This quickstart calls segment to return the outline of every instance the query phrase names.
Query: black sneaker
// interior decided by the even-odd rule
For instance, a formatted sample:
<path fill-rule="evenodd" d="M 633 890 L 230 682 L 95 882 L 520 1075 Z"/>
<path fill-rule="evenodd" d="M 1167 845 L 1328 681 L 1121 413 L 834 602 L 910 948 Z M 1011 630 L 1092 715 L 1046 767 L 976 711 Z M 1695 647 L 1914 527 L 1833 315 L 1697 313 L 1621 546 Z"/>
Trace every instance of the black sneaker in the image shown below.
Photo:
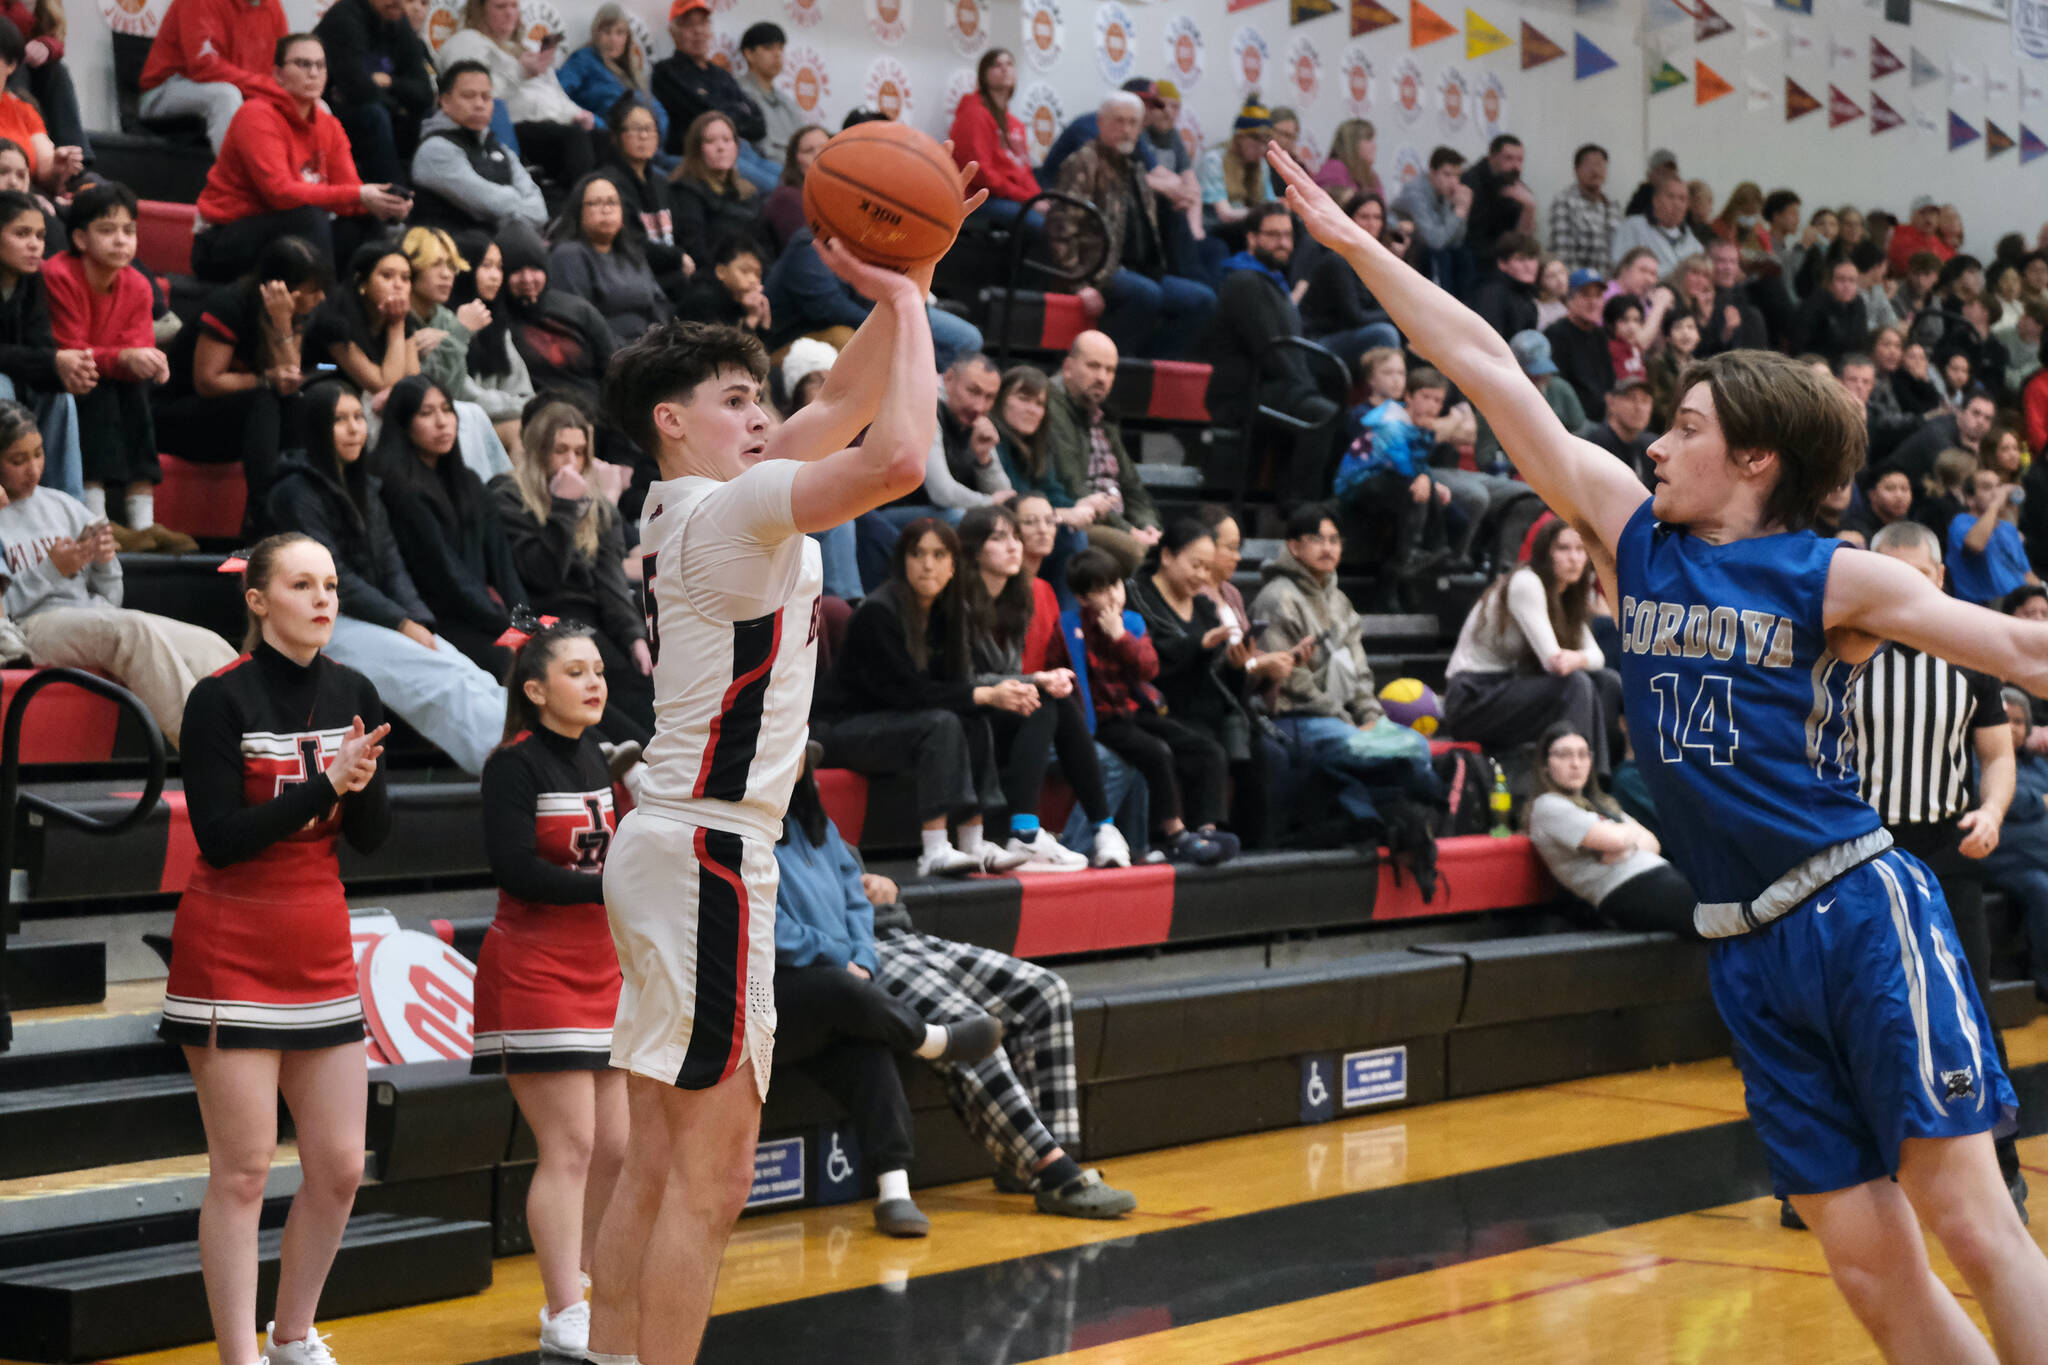
<path fill-rule="evenodd" d="M 1170 862 L 1209 866 L 1223 861 L 1226 855 L 1221 845 L 1191 829 L 1184 828 L 1180 834 L 1166 841 L 1165 852 Z"/>
<path fill-rule="evenodd" d="M 1782 1228 L 1798 1231 L 1809 1231 L 1808 1227 L 1788 1198 L 1781 1198 L 1780 1222 Z"/>
<path fill-rule="evenodd" d="M 2023 1226 L 2030 1224 L 2030 1216 L 2027 1204 L 2029 1186 L 2023 1173 L 2016 1173 L 2009 1184 L 2008 1188 Z"/>
<path fill-rule="evenodd" d="M 1004 1032 L 1001 1021 L 985 1013 L 975 1018 L 949 1022 L 941 1026 L 947 1031 L 947 1044 L 938 1060 L 957 1063 L 974 1064 L 986 1059 L 1000 1047 Z"/>

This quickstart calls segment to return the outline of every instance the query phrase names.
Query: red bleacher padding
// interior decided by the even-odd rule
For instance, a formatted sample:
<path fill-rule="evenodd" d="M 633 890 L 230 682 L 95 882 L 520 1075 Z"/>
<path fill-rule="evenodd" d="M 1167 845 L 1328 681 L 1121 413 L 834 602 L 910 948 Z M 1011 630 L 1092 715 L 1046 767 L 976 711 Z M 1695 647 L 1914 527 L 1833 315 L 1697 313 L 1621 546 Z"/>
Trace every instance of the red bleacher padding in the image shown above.
<path fill-rule="evenodd" d="M 1424 905 L 1412 878 L 1403 872 L 1396 886 L 1393 864 L 1382 850 L 1373 918 L 1377 921 L 1540 906 L 1558 899 L 1559 889 L 1526 836 L 1465 835 L 1448 837 L 1438 840 L 1439 884 L 1433 902 Z"/>
<path fill-rule="evenodd" d="M 1027 958 L 1161 944 L 1167 940 L 1172 922 L 1175 879 L 1171 865 L 1153 864 L 1124 869 L 1102 869 L 1079 873 L 1035 873 L 1017 876 L 1022 888 L 1021 910 L 1014 956 Z"/>
<path fill-rule="evenodd" d="M 820 767 L 815 774 L 821 798 L 828 816 L 846 842 L 857 847 L 864 829 L 868 795 L 866 778 L 850 770 Z"/>
<path fill-rule="evenodd" d="M 32 702 L 21 731 L 20 760 L 25 763 L 62 763 L 104 761 L 112 756 L 120 708 L 114 701 L 70 684 L 58 683 L 43 689 Z M 0 669 L 0 716 L 11 705 L 18 689 L 39 670 L 31 669 Z"/>
<path fill-rule="evenodd" d="M 191 250 L 196 220 L 195 205 L 143 200 L 139 206 L 137 245 L 137 261 L 149 270 L 165 274 L 188 275 L 192 273 Z"/>
<path fill-rule="evenodd" d="M 1076 337 L 1092 325 L 1083 307 L 1079 296 L 1071 294 L 1044 294 L 1042 298 L 1043 324 L 1038 347 L 1046 350 L 1064 352 L 1069 348 Z"/>
<path fill-rule="evenodd" d="M 1155 420 L 1205 424 L 1211 421 L 1205 398 L 1212 367 L 1204 363 L 1155 359 L 1152 363 L 1153 375 L 1151 393 L 1146 415 Z"/>
<path fill-rule="evenodd" d="M 164 478 L 156 490 L 155 510 L 159 524 L 195 537 L 213 539 L 235 539 L 241 535 L 246 503 L 246 487 L 243 470 L 239 463 L 198 463 L 167 455 L 159 455 Z"/>

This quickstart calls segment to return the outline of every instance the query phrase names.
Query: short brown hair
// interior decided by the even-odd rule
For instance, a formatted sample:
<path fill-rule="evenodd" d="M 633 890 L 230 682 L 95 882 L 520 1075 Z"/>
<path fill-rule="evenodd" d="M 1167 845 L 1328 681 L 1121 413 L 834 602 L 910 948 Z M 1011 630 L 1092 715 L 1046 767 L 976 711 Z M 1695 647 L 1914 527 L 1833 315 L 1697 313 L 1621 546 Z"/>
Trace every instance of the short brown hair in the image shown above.
<path fill-rule="evenodd" d="M 1681 395 L 1700 384 L 1707 385 L 1730 457 L 1738 451 L 1772 452 L 1778 456 L 1779 478 L 1763 505 L 1765 521 L 1793 531 L 1810 528 L 1826 495 L 1848 481 L 1865 462 L 1868 420 L 1858 404 L 1835 382 L 1798 361 L 1773 352 L 1737 349 L 1688 365 L 1679 381 Z"/>

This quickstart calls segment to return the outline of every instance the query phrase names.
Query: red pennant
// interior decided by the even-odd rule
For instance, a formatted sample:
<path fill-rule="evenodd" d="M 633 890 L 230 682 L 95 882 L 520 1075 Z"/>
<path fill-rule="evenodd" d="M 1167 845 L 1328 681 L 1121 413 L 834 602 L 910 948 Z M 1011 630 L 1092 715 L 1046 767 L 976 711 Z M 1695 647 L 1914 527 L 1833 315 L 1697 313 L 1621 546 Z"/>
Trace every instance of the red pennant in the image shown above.
<path fill-rule="evenodd" d="M 1905 68 L 1905 63 L 1874 35 L 1871 39 L 1871 79 L 1874 81 Z"/>
<path fill-rule="evenodd" d="M 1351 0 L 1350 13 L 1350 33 L 1355 37 L 1396 25 L 1400 22 L 1398 15 L 1376 0 Z"/>
<path fill-rule="evenodd" d="M 1521 69 L 1526 70 L 1563 57 L 1567 54 L 1562 47 L 1524 20 L 1521 24 Z"/>
<path fill-rule="evenodd" d="M 1792 121 L 1811 113 L 1822 107 L 1821 102 L 1788 76 L 1785 80 L 1786 121 Z"/>
<path fill-rule="evenodd" d="M 1457 34 L 1456 26 L 1419 0 L 1411 0 L 1410 33 L 1410 47 L 1418 48 Z"/>
<path fill-rule="evenodd" d="M 1864 110 L 1837 87 L 1831 84 L 1829 88 L 1828 113 L 1829 127 L 1834 128 L 1863 117 Z"/>
<path fill-rule="evenodd" d="M 1897 112 L 1883 97 L 1873 91 L 1870 96 L 1871 107 L 1870 112 L 1871 130 L 1873 135 L 1904 125 L 1906 121 L 1905 117 Z"/>
<path fill-rule="evenodd" d="M 1734 25 L 1704 0 L 1699 0 L 1695 17 L 1695 42 L 1704 42 L 1734 30 Z"/>

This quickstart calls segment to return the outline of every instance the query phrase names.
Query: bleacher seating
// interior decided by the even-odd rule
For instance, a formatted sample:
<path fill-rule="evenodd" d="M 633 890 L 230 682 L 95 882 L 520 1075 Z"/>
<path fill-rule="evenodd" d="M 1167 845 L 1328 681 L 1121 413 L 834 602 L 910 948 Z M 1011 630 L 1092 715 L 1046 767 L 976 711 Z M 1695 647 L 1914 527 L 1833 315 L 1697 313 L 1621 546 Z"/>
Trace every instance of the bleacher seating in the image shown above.
<path fill-rule="evenodd" d="M 1017 351 L 1040 356 L 1063 354 L 1077 336 L 1092 325 L 1078 295 L 1020 290 L 1015 294 L 1014 309 L 1007 307 L 1007 290 L 992 286 L 983 288 L 978 297 L 977 315 L 987 350 L 992 354 Z"/>
<path fill-rule="evenodd" d="M 155 503 L 159 523 L 204 541 L 219 541 L 238 545 L 242 531 L 247 494 L 244 472 L 239 462 L 199 463 L 160 453 L 163 480 L 156 488 Z"/>
<path fill-rule="evenodd" d="M 20 761 L 26 764 L 71 764 L 103 761 L 113 757 L 122 709 L 112 700 L 62 682 L 43 690 L 34 701 L 30 715 L 23 721 Z M 0 716 L 10 707 L 20 687 L 36 673 L 35 669 L 0 669 Z"/>
<path fill-rule="evenodd" d="M 191 250 L 197 214 L 193 204 L 144 199 L 139 202 L 136 262 L 144 268 L 160 275 L 189 275 L 191 271 Z"/>

